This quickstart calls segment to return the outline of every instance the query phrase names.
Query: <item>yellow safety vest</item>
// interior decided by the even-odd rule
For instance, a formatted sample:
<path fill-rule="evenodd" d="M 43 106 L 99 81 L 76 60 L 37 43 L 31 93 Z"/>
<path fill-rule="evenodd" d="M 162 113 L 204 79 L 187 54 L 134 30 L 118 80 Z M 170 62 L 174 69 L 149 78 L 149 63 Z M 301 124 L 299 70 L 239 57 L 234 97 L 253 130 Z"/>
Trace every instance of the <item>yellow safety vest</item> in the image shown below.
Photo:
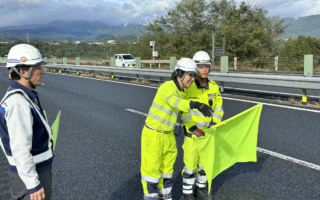
<path fill-rule="evenodd" d="M 188 112 L 190 109 L 190 100 L 183 99 L 185 95 L 184 92 L 179 90 L 176 85 L 174 81 L 167 81 L 159 87 L 159 88 L 153 102 L 148 114 L 146 121 L 145 120 L 146 125 L 150 126 L 155 129 L 163 131 L 172 131 L 176 124 L 178 113 L 179 111 Z"/>
<path fill-rule="evenodd" d="M 200 102 L 210 106 L 208 101 L 212 100 L 212 108 L 214 111 L 212 117 L 204 117 L 203 114 L 196 109 L 193 109 L 188 112 L 182 113 L 182 122 L 188 132 L 190 132 L 189 129 L 194 126 L 197 126 L 197 128 L 204 130 L 210 125 L 211 121 L 215 122 L 217 124 L 221 122 L 224 113 L 222 105 L 223 104 L 221 95 L 219 90 L 219 86 L 213 81 L 208 79 L 207 85 L 203 88 L 197 80 L 193 82 L 190 88 L 185 90 L 185 99 Z"/>

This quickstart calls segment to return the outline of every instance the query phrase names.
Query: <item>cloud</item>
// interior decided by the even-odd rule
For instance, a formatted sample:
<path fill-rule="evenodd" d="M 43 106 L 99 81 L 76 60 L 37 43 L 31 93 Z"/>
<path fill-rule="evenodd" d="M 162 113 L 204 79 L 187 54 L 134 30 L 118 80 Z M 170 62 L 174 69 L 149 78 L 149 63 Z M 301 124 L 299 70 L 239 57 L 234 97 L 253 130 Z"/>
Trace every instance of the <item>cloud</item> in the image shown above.
<path fill-rule="evenodd" d="M 30 24 L 46 24 L 56 20 L 73 21 L 78 20 L 95 21 L 97 20 L 105 23 L 109 25 L 122 25 L 128 22 L 128 24 L 137 24 L 140 22 L 145 25 L 147 21 L 155 19 L 157 15 L 161 15 L 166 12 L 165 8 L 171 8 L 175 6 L 175 0 L 92 0 L 0 0 L 0 12 L 1 14 L 0 27 L 9 26 L 14 26 Z M 245 0 L 253 5 L 257 4 L 265 7 L 269 12 L 269 16 L 292 17 L 298 17 L 316 14 L 320 14 L 320 0 Z M 235 0 L 238 6 L 242 0 Z"/>
<path fill-rule="evenodd" d="M 253 5 L 257 4 L 262 6 L 266 8 L 270 14 L 267 15 L 271 16 L 290 17 L 296 17 L 307 16 L 311 15 L 320 14 L 320 0 L 267 0 L 269 1 L 263 0 L 247 0 L 246 2 L 250 3 Z M 243 0 L 236 0 L 238 6 Z"/>
<path fill-rule="evenodd" d="M 175 6 L 175 0 L 144 0 L 146 1 L 138 0 L 127 1 L 123 0 L 114 1 L 100 0 L 0 0 L 0 8 L 1 18 L 6 20 L 0 20 L 0 27 L 9 26 L 15 26 L 29 24 L 46 24 L 58 20 L 71 21 L 80 20 L 95 21 L 97 20 L 105 23 L 109 25 L 122 25 L 127 22 L 130 24 L 135 24 L 153 19 L 158 15 L 165 14 L 165 8 Z"/>

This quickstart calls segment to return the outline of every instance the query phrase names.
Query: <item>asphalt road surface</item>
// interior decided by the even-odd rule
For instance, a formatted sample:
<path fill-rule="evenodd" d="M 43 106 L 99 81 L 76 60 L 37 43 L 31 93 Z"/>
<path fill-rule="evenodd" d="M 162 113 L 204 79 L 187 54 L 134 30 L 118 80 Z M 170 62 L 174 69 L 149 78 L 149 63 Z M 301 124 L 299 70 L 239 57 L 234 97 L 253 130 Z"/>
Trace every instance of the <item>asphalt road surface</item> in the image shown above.
<path fill-rule="evenodd" d="M 75 199 L 79 200 L 116 199 L 142 199 L 142 188 L 140 180 L 140 144 L 141 132 L 146 118 L 143 113 L 147 113 L 156 93 L 156 88 L 138 86 L 127 84 L 47 73 L 44 78 L 43 85 L 37 88 L 42 105 L 48 116 L 49 124 L 53 122 L 59 110 L 62 112 L 59 133 L 53 166 L 53 200 Z M 258 139 L 258 147 L 278 154 L 281 158 L 258 152 L 258 163 L 238 163 L 217 176 L 213 181 L 212 192 L 215 200 L 277 200 L 281 199 L 298 200 L 320 199 L 320 145 L 320 112 L 290 107 L 280 107 L 275 104 L 268 104 L 263 107 L 260 123 Z M 182 134 L 177 138 L 178 156 L 174 168 L 173 200 L 178 200 L 182 194 L 182 182 L 181 171 L 183 167 L 182 150 L 183 136 Z M 256 104 L 235 99 L 224 98 L 225 119 L 229 118 L 255 105 Z M 10 200 L 10 193 L 7 181 L 8 164 L 1 150 L 0 157 L 0 200 Z M 3 97 L 8 87 L 7 69 L 0 67 L 0 96 Z M 315 169 L 305 166 L 303 161 L 308 162 L 319 168 Z M 287 156 L 297 159 L 298 163 L 293 162 Z M 127 109 L 135 110 L 141 113 L 127 111 Z"/>

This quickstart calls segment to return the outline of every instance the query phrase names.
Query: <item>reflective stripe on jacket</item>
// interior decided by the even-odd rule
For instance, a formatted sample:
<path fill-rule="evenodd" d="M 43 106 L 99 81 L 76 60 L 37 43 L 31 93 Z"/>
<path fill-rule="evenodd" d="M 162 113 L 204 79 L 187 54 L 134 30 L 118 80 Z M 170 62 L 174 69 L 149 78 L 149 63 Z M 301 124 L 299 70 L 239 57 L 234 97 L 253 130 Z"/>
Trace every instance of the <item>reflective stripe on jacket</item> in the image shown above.
<path fill-rule="evenodd" d="M 206 104 L 210 106 L 210 101 L 212 101 L 212 106 L 213 112 L 212 117 L 204 117 L 202 113 L 195 109 L 193 109 L 188 112 L 182 113 L 182 122 L 184 126 L 185 126 L 187 130 L 191 129 L 199 128 L 203 130 L 207 128 L 210 125 L 211 121 L 217 123 L 217 124 L 221 122 L 224 113 L 222 105 L 223 104 L 221 95 L 219 90 L 219 86 L 213 81 L 208 79 L 207 85 L 203 87 L 200 84 L 196 79 L 192 84 L 190 88 L 185 91 L 185 99 L 200 102 Z"/>
<path fill-rule="evenodd" d="M 38 173 L 45 172 L 44 170 L 51 170 L 53 156 L 51 134 L 51 129 L 44 116 L 39 106 L 21 89 L 12 89 L 14 90 L 9 90 L 3 99 L 0 104 L 0 145 L 5 154 L 10 165 L 10 172 L 17 173 L 24 183 L 30 195 L 43 187 L 38 179 Z"/>
<path fill-rule="evenodd" d="M 188 112 L 190 109 L 190 101 L 184 99 L 184 92 L 179 90 L 179 89 L 174 81 L 167 81 L 159 87 L 156 95 L 150 108 L 148 116 L 145 123 L 153 128 L 158 129 L 164 131 L 171 131 L 174 129 L 177 119 L 179 111 Z"/>

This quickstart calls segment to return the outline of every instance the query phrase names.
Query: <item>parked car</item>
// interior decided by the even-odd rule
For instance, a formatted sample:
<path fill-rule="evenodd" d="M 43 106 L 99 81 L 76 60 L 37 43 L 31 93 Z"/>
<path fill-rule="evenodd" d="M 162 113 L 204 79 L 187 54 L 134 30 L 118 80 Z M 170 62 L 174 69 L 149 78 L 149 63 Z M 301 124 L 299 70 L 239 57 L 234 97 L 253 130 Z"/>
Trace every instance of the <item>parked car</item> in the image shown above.
<path fill-rule="evenodd" d="M 130 54 L 115 54 L 115 66 L 118 67 L 135 67 L 135 61 L 134 57 Z"/>

